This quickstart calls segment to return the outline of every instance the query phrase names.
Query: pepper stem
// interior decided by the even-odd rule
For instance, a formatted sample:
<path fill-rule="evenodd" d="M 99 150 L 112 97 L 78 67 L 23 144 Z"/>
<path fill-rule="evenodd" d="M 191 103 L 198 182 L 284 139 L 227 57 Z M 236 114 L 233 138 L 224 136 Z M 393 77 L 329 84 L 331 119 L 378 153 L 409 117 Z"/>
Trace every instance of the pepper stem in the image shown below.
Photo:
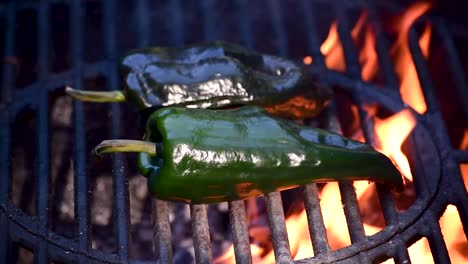
<path fill-rule="evenodd" d="M 121 102 L 126 101 L 126 98 L 122 91 L 91 91 L 77 90 L 70 87 L 66 87 L 65 92 L 74 98 L 82 101 L 93 102 L 103 103 L 104 102 Z"/>
<path fill-rule="evenodd" d="M 102 141 L 99 145 L 95 147 L 94 152 L 96 155 L 100 155 L 108 153 L 123 152 L 133 152 L 146 153 L 150 155 L 156 155 L 156 144 L 151 142 L 146 141 L 134 140 L 127 140 L 117 139 L 115 140 L 106 140 Z"/>

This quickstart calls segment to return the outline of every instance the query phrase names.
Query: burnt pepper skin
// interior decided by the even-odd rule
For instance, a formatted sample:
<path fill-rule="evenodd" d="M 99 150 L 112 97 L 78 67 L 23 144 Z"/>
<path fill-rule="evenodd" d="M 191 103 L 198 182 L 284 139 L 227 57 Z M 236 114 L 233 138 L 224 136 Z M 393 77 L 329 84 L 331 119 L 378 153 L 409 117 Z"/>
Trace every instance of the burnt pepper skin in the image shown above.
<path fill-rule="evenodd" d="M 286 59 L 253 51 L 231 43 L 217 41 L 177 48 L 165 47 L 147 48 L 133 51 L 124 57 L 121 63 L 121 73 L 124 83 L 125 97 L 136 104 L 140 110 L 148 108 L 158 108 L 168 106 L 184 106 L 190 108 L 222 108 L 246 105 L 256 105 L 265 107 L 270 113 L 287 118 L 302 119 L 316 116 L 325 106 L 332 95 L 332 91 L 328 88 L 317 85 L 313 77 L 298 65 Z"/>
<path fill-rule="evenodd" d="M 321 182 L 343 180 L 368 180 L 386 184 L 402 189 L 402 177 L 391 161 L 384 155 L 365 144 L 322 130 L 299 125 L 291 121 L 274 118 L 263 109 L 256 107 L 243 107 L 233 110 L 211 110 L 168 107 L 154 112 L 148 119 L 144 140 L 161 144 L 163 149 L 155 156 L 139 152 L 138 165 L 141 173 L 148 178 L 148 191 L 160 199 L 196 204 L 230 201 L 259 196 L 274 191 L 284 190 L 313 182 Z"/>

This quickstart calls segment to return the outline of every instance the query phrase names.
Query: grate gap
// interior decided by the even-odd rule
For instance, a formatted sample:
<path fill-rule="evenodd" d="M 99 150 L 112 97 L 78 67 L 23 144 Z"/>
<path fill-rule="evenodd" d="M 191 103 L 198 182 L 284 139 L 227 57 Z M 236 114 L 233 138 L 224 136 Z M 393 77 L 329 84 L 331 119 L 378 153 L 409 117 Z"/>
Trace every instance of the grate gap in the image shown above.
<path fill-rule="evenodd" d="M 55 143 L 50 145 L 50 200 L 54 201 L 51 206 L 50 211 L 50 222 L 51 230 L 68 238 L 73 238 L 74 201 L 73 183 L 73 154 L 72 129 L 72 99 L 63 95 L 63 89 L 59 92 L 49 93 L 49 100 L 50 108 L 49 116 L 50 122 L 50 142 Z"/>
<path fill-rule="evenodd" d="M 34 263 L 34 258 L 35 256 L 32 250 L 26 248 L 21 246 L 19 243 L 13 243 L 12 246 L 12 251 L 14 252 L 10 263 L 23 263 L 25 264 Z"/>
<path fill-rule="evenodd" d="M 413 263 L 434 263 L 434 260 L 432 256 L 431 251 L 429 247 L 429 243 L 426 237 L 424 237 L 419 239 L 412 244 L 408 247 L 408 252 L 410 257 L 410 261 Z"/>
<path fill-rule="evenodd" d="M 434 26 L 434 33 L 430 43 L 430 51 L 427 61 L 428 72 L 432 78 L 438 104 L 444 121 L 450 136 L 451 144 L 454 148 L 468 148 L 468 111 L 468 84 L 466 78 L 466 72 L 463 72 L 463 67 L 460 61 L 464 59 L 459 51 L 455 47 L 453 40 L 444 25 L 440 23 L 432 23 Z M 447 65 L 447 67 L 440 67 L 440 65 Z"/>
<path fill-rule="evenodd" d="M 459 235 L 464 233 L 462 224 L 458 210 L 456 206 L 449 204 L 439 221 L 441 228 L 442 235 L 447 246 L 449 256 L 452 263 L 466 263 L 468 260 L 468 240 L 467 236 Z"/>
<path fill-rule="evenodd" d="M 38 79 L 38 62 L 37 60 L 38 56 L 37 49 L 31 47 L 38 47 L 38 31 L 37 27 L 32 27 L 29 25 L 37 25 L 38 12 L 34 9 L 25 9 L 18 12 L 16 18 L 16 41 L 15 39 L 16 47 L 16 56 L 9 58 L 12 64 L 15 64 L 18 70 L 18 73 L 16 77 L 17 89 L 32 83 Z"/>
<path fill-rule="evenodd" d="M 70 48 L 70 39 L 62 37 L 68 35 L 68 31 L 70 28 L 70 8 L 69 4 L 58 3 L 56 4 L 52 4 L 50 8 L 50 17 L 49 21 L 50 25 L 50 48 L 51 72 L 58 73 L 70 68 L 71 67 Z M 55 25 L 62 25 L 60 26 L 53 26 Z"/>
<path fill-rule="evenodd" d="M 319 33 L 317 28 L 316 13 L 316 6 L 309 1 L 305 0 L 300 1 L 302 11 L 304 12 L 303 16 L 304 18 L 305 34 L 307 38 L 308 46 L 308 52 L 312 55 L 313 63 L 321 67 L 325 67 L 325 62 L 322 54 L 320 50 L 321 43 L 319 39 Z"/>
<path fill-rule="evenodd" d="M 104 41 L 91 41 L 94 40 L 98 40 L 102 38 L 102 33 L 105 30 L 101 19 L 103 16 L 103 5 L 102 1 L 84 1 L 83 18 L 83 29 L 86 34 L 83 45 L 84 45 L 84 58 L 83 58 L 86 63 L 94 63 L 103 58 L 104 50 Z"/>
<path fill-rule="evenodd" d="M 17 115 L 14 122 L 11 127 L 12 143 L 11 170 L 11 199 L 14 205 L 21 209 L 29 215 L 36 215 L 36 185 L 35 170 L 36 166 L 35 161 L 35 153 L 37 153 L 37 149 L 36 138 L 30 135 L 31 131 L 37 131 L 38 122 L 37 117 L 37 113 L 30 110 L 25 110 Z"/>

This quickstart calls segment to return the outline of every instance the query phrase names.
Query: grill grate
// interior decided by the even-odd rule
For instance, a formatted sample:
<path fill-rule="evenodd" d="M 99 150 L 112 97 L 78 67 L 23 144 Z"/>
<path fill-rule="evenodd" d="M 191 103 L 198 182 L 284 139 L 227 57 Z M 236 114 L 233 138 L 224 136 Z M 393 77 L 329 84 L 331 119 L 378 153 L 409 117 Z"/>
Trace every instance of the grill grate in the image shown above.
<path fill-rule="evenodd" d="M 73 101 L 73 139 L 75 238 L 67 238 L 50 231 L 50 208 L 49 112 L 50 108 L 49 93 L 69 84 L 78 89 L 85 88 L 84 79 L 101 75 L 106 77 L 106 90 L 119 89 L 118 60 L 118 1 L 101 0 L 102 10 L 104 59 L 94 63 L 85 63 L 83 42 L 88 40 L 84 31 L 84 1 L 76 0 L 70 2 L 70 36 L 72 69 L 58 73 L 50 73 L 50 7 L 52 3 L 69 1 L 36 1 L 13 1 L 0 7 L 0 14 L 5 24 L 3 57 L 5 61 L 16 56 L 16 35 L 22 33 L 14 31 L 18 10 L 33 9 L 37 11 L 37 81 L 21 90 L 15 88 L 15 64 L 5 63 L 3 68 L 0 121 L 0 233 L 4 234 L 0 240 L 0 263 L 9 263 L 11 240 L 32 249 L 36 263 L 52 261 L 79 262 L 92 261 L 113 263 L 142 262 L 131 257 L 128 183 L 126 177 L 127 166 L 121 153 L 112 157 L 113 214 L 112 218 L 117 248 L 115 253 L 108 253 L 91 248 L 90 204 L 84 106 L 81 102 Z M 419 45 L 417 33 L 413 27 L 409 33 L 409 45 L 428 108 L 427 113 L 418 116 L 418 125 L 408 140 L 411 147 L 407 154 L 412 166 L 418 197 L 409 210 L 403 213 L 397 212 L 389 192 L 378 186 L 379 199 L 387 227 L 375 235 L 366 237 L 353 185 L 349 182 L 340 182 L 339 186 L 352 245 L 332 252 L 328 242 L 316 184 L 310 184 L 303 187 L 309 229 L 315 257 L 294 262 L 297 263 L 318 263 L 329 262 L 352 263 L 368 263 L 393 258 L 398 263 L 410 263 L 407 246 L 422 237 L 427 237 L 435 262 L 448 264 L 450 260 L 438 221 L 448 203 L 456 205 L 465 231 L 468 230 L 468 200 L 458 165 L 468 162 L 468 151 L 453 149 L 440 111 L 429 71 Z M 321 82 L 338 87 L 349 93 L 358 107 L 360 120 L 367 143 L 377 143 L 371 118 L 362 106 L 372 102 L 380 104 L 393 113 L 403 109 L 404 105 L 400 97 L 398 80 L 392 66 L 387 41 L 378 17 L 378 9 L 372 1 L 365 1 L 364 7 L 347 0 L 347 5 L 337 1 L 331 9 L 338 21 L 338 34 L 343 46 L 347 72 L 343 74 L 326 69 L 325 60 L 320 52 L 320 39 L 315 14 L 319 12 L 311 1 L 303 0 L 296 2 L 302 12 L 308 53 L 314 58 L 314 64 L 309 67 L 310 72 L 319 76 Z M 11 132 L 12 121 L 25 108 L 33 108 L 37 114 L 36 186 L 36 201 L 37 215 L 29 216 L 11 202 L 12 137 Z M 376 36 L 376 49 L 385 84 L 384 89 L 362 81 L 360 64 L 350 33 L 348 8 L 366 8 Z M 292 262 L 280 192 L 266 195 L 267 212 L 276 262 Z M 156 260 L 160 263 L 172 263 L 172 236 L 169 218 L 170 208 L 167 202 L 152 199 L 152 214 L 154 221 L 154 241 Z M 458 94 L 462 98 L 468 99 L 468 86 L 453 40 L 450 28 L 443 19 L 427 17 L 441 40 Z M 252 262 L 244 203 L 237 201 L 228 203 L 236 261 L 240 263 Z M 208 263 L 213 261 L 206 205 L 194 205 L 190 207 L 196 263 Z M 266 7 L 272 28 L 276 53 L 286 57 L 292 45 L 287 40 L 295 31 L 287 28 L 284 7 L 291 7 L 289 2 L 274 0 L 266 2 Z M 140 0 L 135 3 L 134 19 L 136 34 L 136 47 L 145 47 L 154 43 L 152 36 L 156 34 L 151 17 L 159 10 L 153 10 L 148 0 Z M 172 0 L 167 3 L 168 21 L 170 33 L 167 37 L 171 45 L 181 45 L 189 38 L 184 17 L 184 1 Z M 237 15 L 238 37 L 242 45 L 252 48 L 260 46 L 252 28 L 254 20 L 247 0 L 237 0 L 234 4 Z M 207 40 L 219 39 L 220 35 L 216 25 L 222 18 L 215 0 L 201 1 L 203 38 Z M 110 138 L 118 138 L 123 134 L 121 106 L 111 103 L 109 111 Z M 341 133 L 335 105 L 331 104 L 327 113 L 329 129 Z M 468 118 L 468 100 L 462 100 L 463 114 Z M 327 5 L 329 1 L 317 1 Z"/>

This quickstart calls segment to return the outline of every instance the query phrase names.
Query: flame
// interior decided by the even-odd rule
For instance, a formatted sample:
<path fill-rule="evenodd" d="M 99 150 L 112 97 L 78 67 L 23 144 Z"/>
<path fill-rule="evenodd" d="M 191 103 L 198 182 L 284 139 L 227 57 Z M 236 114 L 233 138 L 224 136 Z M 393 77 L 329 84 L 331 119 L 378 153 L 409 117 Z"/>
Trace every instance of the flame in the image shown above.
<path fill-rule="evenodd" d="M 412 181 L 411 171 L 408 160 L 401 150 L 401 146 L 403 142 L 416 125 L 416 120 L 415 118 L 409 109 L 404 109 L 398 113 L 384 120 L 376 118 L 375 126 L 375 130 L 380 142 L 380 151 L 393 160 L 405 177 Z"/>
<path fill-rule="evenodd" d="M 328 37 L 323 43 L 320 48 L 321 53 L 325 56 L 325 63 L 328 68 L 334 70 L 342 72 L 346 71 L 345 70 L 345 63 L 344 59 L 342 46 L 338 36 L 337 23 L 333 22 L 330 27 Z"/>
<path fill-rule="evenodd" d="M 376 75 L 378 67 L 378 61 L 377 54 L 375 48 L 375 42 L 376 44 L 375 35 L 371 30 L 371 29 L 368 25 L 365 30 L 367 30 L 364 39 L 364 43 L 362 51 L 359 56 L 359 62 L 362 64 L 361 77 L 364 81 L 370 81 Z"/>
<path fill-rule="evenodd" d="M 468 164 L 460 164 L 460 168 L 461 174 L 465 187 L 468 193 Z M 468 148 L 468 127 L 464 132 L 464 136 L 460 144 L 459 149 L 463 150 L 467 150 Z"/>
<path fill-rule="evenodd" d="M 425 237 L 412 244 L 408 249 L 408 254 L 410 258 L 410 260 L 414 263 L 434 263 L 434 260 L 431 253 L 428 241 Z"/>
<path fill-rule="evenodd" d="M 415 66 L 412 60 L 411 53 L 408 44 L 408 33 L 410 28 L 415 21 L 430 8 L 430 4 L 421 2 L 413 5 L 406 11 L 396 25 L 397 25 L 396 29 L 399 34 L 396 43 L 391 49 L 395 62 L 395 70 L 401 81 L 400 90 L 403 101 L 420 113 L 424 113 L 427 109 Z M 423 54 L 427 57 L 429 49 L 429 43 L 431 31 L 431 27 L 426 25 L 426 29 L 420 39 L 419 44 L 422 50 Z"/>
<path fill-rule="evenodd" d="M 465 235 L 463 235 L 463 229 L 460 218 L 457 208 L 453 205 L 448 205 L 444 213 L 439 221 L 444 239 L 445 243 L 446 243 L 450 258 L 452 263 L 468 263 L 468 242 Z"/>
<path fill-rule="evenodd" d="M 459 149 L 464 150 L 468 149 L 468 128 L 466 128 L 464 132 L 464 135 L 462 140 L 459 146 Z"/>
<path fill-rule="evenodd" d="M 416 3 L 399 16 L 391 31 L 397 34 L 397 39 L 390 52 L 395 65 L 395 70 L 400 80 L 400 91 L 404 102 L 420 113 L 424 113 L 427 108 L 417 74 L 408 45 L 408 32 L 413 23 L 431 7 L 429 3 Z M 407 186 L 410 186 L 412 179 L 409 163 L 401 148 L 403 142 L 415 127 L 417 120 L 413 113 L 409 109 L 405 109 L 385 119 L 378 118 L 379 107 L 374 106 L 367 106 L 366 111 L 375 119 L 375 130 L 378 141 L 378 149 L 390 158 L 408 180 Z M 329 244 L 332 250 L 342 248 L 351 244 L 343 209 L 338 183 L 330 182 L 325 185 L 319 194 L 321 207 Z M 369 22 L 367 13 L 363 12 L 352 29 L 351 36 L 355 44 L 360 47 L 359 62 L 362 66 L 361 77 L 364 81 L 372 81 L 379 70 L 377 53 L 375 48 L 376 44 L 375 32 Z M 375 184 L 364 181 L 355 181 L 354 184 L 366 235 L 370 236 L 385 228 L 385 223 L 378 199 Z M 296 260 L 313 256 L 313 250 L 309 233 L 306 213 L 303 209 L 300 213 L 289 215 L 286 220 L 286 224 L 292 257 Z M 338 25 L 336 21 L 330 25 L 327 37 L 319 49 L 324 56 L 326 66 L 332 70 L 344 72 L 346 68 L 342 46 L 338 33 Z M 266 246 L 257 242 L 269 239 L 269 230 L 267 226 L 261 227 L 255 226 L 249 228 L 250 237 L 256 242 L 251 243 L 252 258 L 254 263 L 275 263 L 274 253 L 270 246 Z M 428 251 L 423 239 L 408 249 L 413 260 L 425 260 Z M 419 44 L 423 55 L 427 58 L 429 54 L 429 47 L 431 36 L 431 25 L 426 25 L 425 29 L 419 40 Z M 215 263 L 235 263 L 234 250 L 233 245 L 220 257 L 216 259 Z M 248 219 L 254 220 L 260 212 L 253 203 L 247 202 Z M 353 139 L 364 141 L 358 122 L 351 127 L 356 131 Z M 306 65 L 313 63 L 313 57 L 305 56 L 302 61 Z M 468 181 L 468 165 L 460 168 Z M 411 192 L 404 191 L 402 199 L 410 200 Z M 468 148 L 468 129 L 462 144 Z M 357 108 L 353 105 L 351 111 L 355 113 L 354 117 L 358 116 Z M 446 220 L 441 220 L 442 230 L 446 224 Z M 384 263 L 394 263 L 391 258 Z M 357 117 L 351 121 L 359 121 Z"/>

